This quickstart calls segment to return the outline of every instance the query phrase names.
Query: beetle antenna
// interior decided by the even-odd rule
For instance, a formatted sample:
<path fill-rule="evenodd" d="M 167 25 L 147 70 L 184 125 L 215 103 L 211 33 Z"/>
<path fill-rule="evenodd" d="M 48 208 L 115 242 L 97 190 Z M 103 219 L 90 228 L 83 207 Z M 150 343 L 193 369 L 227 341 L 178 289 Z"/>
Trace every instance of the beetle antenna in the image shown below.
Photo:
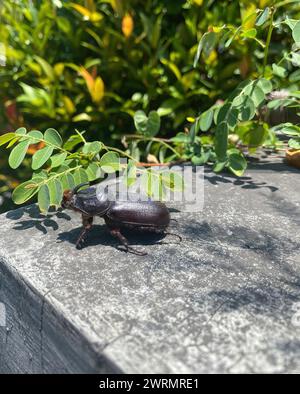
<path fill-rule="evenodd" d="M 77 194 L 80 189 L 85 186 L 89 186 L 90 185 L 89 182 L 85 182 L 87 183 L 83 183 L 76 186 L 72 191 L 73 195 Z"/>
<path fill-rule="evenodd" d="M 166 235 L 169 235 L 177 237 L 181 243 L 183 240 L 183 238 L 179 235 L 175 233 L 167 232 L 163 233 Z"/>

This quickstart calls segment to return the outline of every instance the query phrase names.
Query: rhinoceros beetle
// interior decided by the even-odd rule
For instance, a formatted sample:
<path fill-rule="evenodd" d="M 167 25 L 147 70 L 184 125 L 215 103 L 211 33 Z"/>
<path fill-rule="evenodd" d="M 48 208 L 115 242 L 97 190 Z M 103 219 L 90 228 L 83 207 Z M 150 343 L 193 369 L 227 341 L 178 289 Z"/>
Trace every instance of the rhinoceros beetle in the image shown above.
<path fill-rule="evenodd" d="M 182 240 L 180 236 L 166 231 L 171 221 L 169 211 L 165 204 L 157 201 L 148 200 L 143 202 L 137 201 L 110 201 L 107 186 L 102 193 L 97 193 L 95 188 L 91 187 L 81 190 L 84 186 L 89 186 L 89 182 L 77 186 L 72 190 L 65 191 L 63 196 L 62 207 L 68 209 L 78 212 L 82 214 L 83 229 L 77 241 L 76 246 L 79 250 L 82 247 L 87 233 L 92 227 L 93 223 L 93 217 L 98 216 L 104 218 L 106 224 L 112 236 L 118 238 L 121 244 L 125 246 L 127 252 L 142 256 L 148 253 L 136 250 L 129 245 L 127 240 L 121 232 L 122 229 L 136 230 L 140 232 L 150 232 L 160 234 L 169 234 L 177 237 Z"/>

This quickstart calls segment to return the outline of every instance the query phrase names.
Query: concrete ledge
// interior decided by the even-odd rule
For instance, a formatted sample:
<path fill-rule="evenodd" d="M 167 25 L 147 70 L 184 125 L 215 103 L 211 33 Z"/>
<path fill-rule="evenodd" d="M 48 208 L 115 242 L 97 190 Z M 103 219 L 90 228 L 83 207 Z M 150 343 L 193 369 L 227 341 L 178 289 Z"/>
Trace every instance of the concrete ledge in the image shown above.
<path fill-rule="evenodd" d="M 137 373 L 239 373 L 259 372 L 272 373 L 300 372 L 300 230 L 300 195 L 299 172 L 276 163 L 276 171 L 272 165 L 254 167 L 241 179 L 207 173 L 205 183 L 205 211 L 195 214 L 173 213 L 179 222 L 177 231 L 183 236 L 184 242 L 178 246 L 169 238 L 156 245 L 157 240 L 140 237 L 130 238 L 133 244 L 141 244 L 150 254 L 145 257 L 134 256 L 117 250 L 115 241 L 108 235 L 100 219 L 91 234 L 86 248 L 81 251 L 75 250 L 74 243 L 80 230 L 80 218 L 68 212 L 45 218 L 39 215 L 35 205 L 0 216 L 0 302 L 6 306 L 6 327 L 0 327 L 0 372 L 35 373 L 39 372 L 84 373 L 109 373 L 114 372 Z"/>

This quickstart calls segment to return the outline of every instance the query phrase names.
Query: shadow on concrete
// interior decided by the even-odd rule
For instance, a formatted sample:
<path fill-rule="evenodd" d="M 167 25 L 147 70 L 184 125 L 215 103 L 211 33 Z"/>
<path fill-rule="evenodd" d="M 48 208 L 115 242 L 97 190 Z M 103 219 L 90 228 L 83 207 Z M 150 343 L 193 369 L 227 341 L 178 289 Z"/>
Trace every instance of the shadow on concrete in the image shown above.
<path fill-rule="evenodd" d="M 240 177 L 238 178 L 232 175 L 228 174 L 223 174 L 219 175 L 213 174 L 215 175 L 205 175 L 204 178 L 209 182 L 214 185 L 216 185 L 219 183 L 230 183 L 236 186 L 239 186 L 244 189 L 257 189 L 266 188 L 270 190 L 271 192 L 275 192 L 279 190 L 279 188 L 275 186 L 271 185 L 270 185 L 266 182 L 256 182 L 250 177 L 246 176 Z"/>
<path fill-rule="evenodd" d="M 70 221 L 71 217 L 64 212 L 60 211 L 53 211 L 46 215 L 41 214 L 37 206 L 32 206 L 32 205 L 17 210 L 8 212 L 6 216 L 8 219 L 17 221 L 13 229 L 18 230 L 25 230 L 36 227 L 35 228 L 40 231 L 44 234 L 47 234 L 49 228 L 56 231 L 59 227 L 56 218 L 62 219 Z M 23 218 L 25 220 L 19 220 Z"/>
<path fill-rule="evenodd" d="M 204 176 L 207 181 L 216 186 L 219 183 L 230 183 L 236 186 L 239 186 L 244 189 L 257 189 L 266 188 L 270 190 L 271 192 L 275 192 L 279 190 L 278 186 L 271 185 L 267 182 L 260 182 L 254 181 L 252 177 L 248 176 L 237 177 L 232 174 L 223 172 L 219 174 L 215 174 L 211 169 L 207 169 Z M 281 161 L 277 162 L 265 160 L 254 162 L 249 164 L 248 169 L 252 171 L 262 172 L 266 172 L 267 176 L 268 171 L 275 172 L 282 172 L 295 173 L 299 174 L 299 170 L 295 168 L 288 165 Z"/>

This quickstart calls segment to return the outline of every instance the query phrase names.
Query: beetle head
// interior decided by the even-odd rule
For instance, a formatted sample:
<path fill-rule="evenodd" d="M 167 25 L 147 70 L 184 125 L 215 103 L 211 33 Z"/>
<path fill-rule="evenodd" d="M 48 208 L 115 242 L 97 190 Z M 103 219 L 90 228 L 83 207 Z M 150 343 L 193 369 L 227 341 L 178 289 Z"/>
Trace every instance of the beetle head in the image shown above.
<path fill-rule="evenodd" d="M 73 190 L 68 190 L 64 191 L 62 203 L 62 208 L 67 209 L 71 209 L 74 207 L 75 199 L 76 198 L 74 198 L 81 188 L 90 184 L 88 183 L 78 184 Z"/>

